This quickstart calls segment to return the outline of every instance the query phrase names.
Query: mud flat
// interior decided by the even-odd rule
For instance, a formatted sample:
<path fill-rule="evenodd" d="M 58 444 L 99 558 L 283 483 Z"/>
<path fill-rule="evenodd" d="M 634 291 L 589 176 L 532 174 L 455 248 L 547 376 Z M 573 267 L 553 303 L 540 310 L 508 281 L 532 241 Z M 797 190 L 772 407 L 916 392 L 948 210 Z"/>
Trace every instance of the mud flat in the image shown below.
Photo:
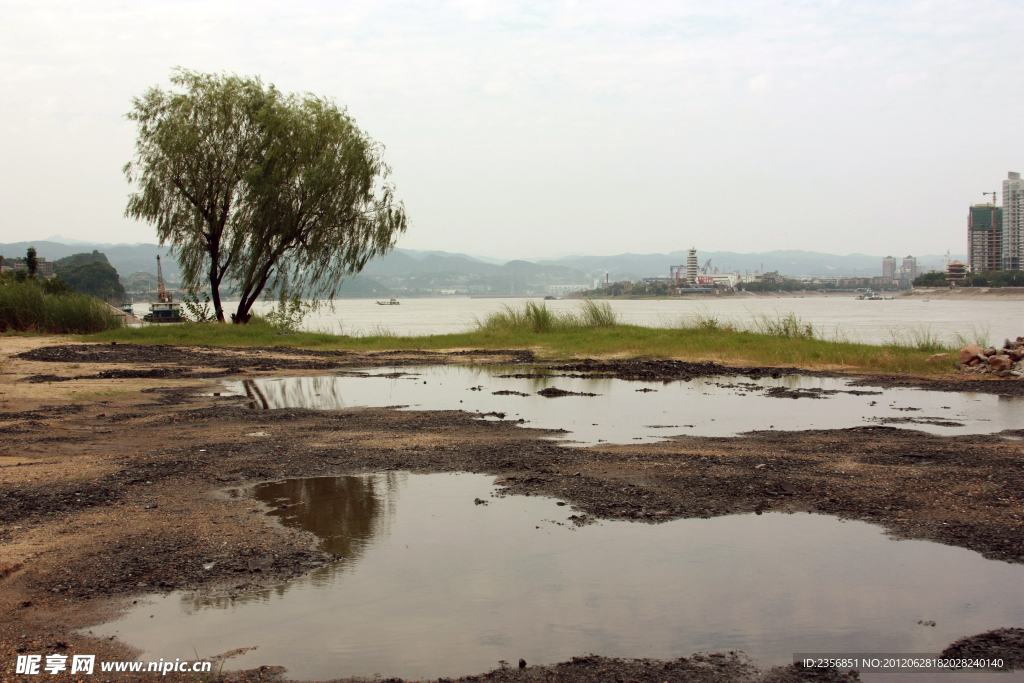
<path fill-rule="evenodd" d="M 222 492 L 292 478 L 396 472 L 421 473 L 470 472 L 498 479 L 508 496 L 541 496 L 565 502 L 563 524 L 626 520 L 641 524 L 749 513 L 815 513 L 868 522 L 898 538 L 931 541 L 972 551 L 996 563 L 1024 564 L 1024 430 L 945 436 L 881 425 L 832 430 L 762 431 L 727 437 L 676 436 L 654 443 L 567 447 L 549 439 L 554 433 L 503 420 L 484 420 L 464 411 L 369 408 L 327 411 L 302 408 L 251 410 L 236 396 L 217 396 L 210 383 L 220 378 L 261 377 L 431 363 L 526 363 L 531 359 L 517 352 L 330 354 L 282 349 L 232 350 L 57 344 L 51 339 L 5 338 L 0 403 L 0 559 L 0 653 L 5 679 L 14 678 L 15 654 L 88 653 L 105 660 L 135 656 L 127 641 L 90 636 L 88 631 L 150 595 L 186 591 L 231 601 L 306 575 L 336 560 L 309 530 L 280 524 L 264 503 Z M 728 651 L 679 659 L 635 660 L 586 655 L 558 664 L 499 667 L 489 673 L 465 671 L 466 680 L 854 680 L 847 673 L 770 668 Z M 994 634 L 962 633 L 961 652 L 998 652 L 1021 661 L 1020 623 Z M 262 680 L 289 675 L 272 665 L 246 671 L 244 655 L 229 662 L 234 680 Z M 1019 382 L 974 379 L 962 387 L 1001 395 Z M 651 366 L 611 367 L 585 369 L 634 375 Z M 911 382 L 932 387 L 929 380 L 890 378 L 877 383 Z M 702 370 L 673 366 L 672 372 L 694 375 Z M 565 366 L 551 370 L 571 375 L 583 369 Z M 720 366 L 705 369 L 710 377 L 724 374 Z M 949 392 L 957 380 L 942 380 Z"/>

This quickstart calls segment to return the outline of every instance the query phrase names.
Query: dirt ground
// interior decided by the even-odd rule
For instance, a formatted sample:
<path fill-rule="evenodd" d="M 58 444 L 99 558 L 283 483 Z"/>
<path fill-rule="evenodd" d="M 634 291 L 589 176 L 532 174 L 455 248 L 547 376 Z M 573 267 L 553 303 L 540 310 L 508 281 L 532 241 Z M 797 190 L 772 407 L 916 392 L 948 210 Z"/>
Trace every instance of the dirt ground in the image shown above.
<path fill-rule="evenodd" d="M 360 367 L 439 363 L 532 363 L 532 355 L 520 352 L 341 353 L 280 349 L 223 349 L 79 344 L 53 337 L 0 338 L 0 600 L 0 679 L 35 680 L 13 673 L 16 654 L 87 653 L 108 659 L 132 657 L 125 643 L 82 636 L 76 629 L 107 621 L 144 594 L 189 589 L 230 596 L 295 577 L 333 560 L 311 534 L 281 526 L 251 499 L 230 499 L 217 491 L 280 478 L 387 471 L 484 473 L 503 481 L 507 495 L 547 495 L 568 502 L 577 524 L 592 518 L 626 518 L 642 523 L 747 512 L 817 512 L 876 523 L 895 536 L 930 540 L 973 550 L 993 560 L 1024 563 L 1024 441 L 1004 439 L 1024 434 L 943 437 L 882 426 L 826 431 L 753 433 L 731 438 L 680 437 L 660 443 L 569 448 L 538 438 L 549 433 L 503 421 L 481 421 L 463 412 L 362 409 L 333 412 L 292 409 L 261 411 L 247 409 L 237 397 L 214 396 L 206 379 L 330 373 Z M 559 665 L 500 668 L 486 674 L 467 671 L 465 680 L 644 681 L 856 681 L 851 673 L 778 668 L 763 672 L 739 653 L 698 654 L 672 662 L 581 656 Z M 752 376 L 793 371 L 654 361 L 590 361 L 554 366 L 561 373 L 593 372 L 644 379 L 723 374 Z M 995 652 L 1024 663 L 1024 632 L 1006 629 L 957 643 L 958 652 Z M 862 378 L 861 384 L 907 383 L 955 391 L 959 379 Z M 272 680 L 287 676 L 278 666 L 227 674 L 229 680 Z M 963 386 L 1002 394 L 1021 381 L 970 379 Z M 218 559 L 206 570 L 197 557 Z M 168 674 L 167 680 L 193 680 L 183 674 Z"/>

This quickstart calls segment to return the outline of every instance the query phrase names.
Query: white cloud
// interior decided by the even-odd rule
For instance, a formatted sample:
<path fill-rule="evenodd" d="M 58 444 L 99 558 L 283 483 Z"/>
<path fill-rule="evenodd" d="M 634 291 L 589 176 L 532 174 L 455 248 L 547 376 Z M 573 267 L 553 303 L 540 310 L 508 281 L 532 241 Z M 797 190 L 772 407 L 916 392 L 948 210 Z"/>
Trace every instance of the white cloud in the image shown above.
<path fill-rule="evenodd" d="M 227 1 L 179 3 L 7 2 L 0 28 L 0 156 L 0 241 L 53 234 L 106 239 L 117 229 L 127 242 L 152 238 L 152 230 L 121 218 L 127 191 L 119 170 L 130 155 L 134 130 L 122 119 L 132 96 L 166 79 L 171 67 L 258 74 L 286 90 L 333 95 L 383 144 L 415 226 L 402 241 L 406 246 L 465 250 L 504 256 L 561 252 L 661 251 L 695 243 L 703 249 L 810 248 L 829 251 L 906 252 L 963 250 L 965 207 L 1012 169 L 1021 167 L 1022 136 L 993 134 L 1017 129 L 1024 108 L 1022 6 L 1014 1 L 944 2 L 741 2 L 720 4 L 664 2 L 310 2 L 290 4 Z"/>

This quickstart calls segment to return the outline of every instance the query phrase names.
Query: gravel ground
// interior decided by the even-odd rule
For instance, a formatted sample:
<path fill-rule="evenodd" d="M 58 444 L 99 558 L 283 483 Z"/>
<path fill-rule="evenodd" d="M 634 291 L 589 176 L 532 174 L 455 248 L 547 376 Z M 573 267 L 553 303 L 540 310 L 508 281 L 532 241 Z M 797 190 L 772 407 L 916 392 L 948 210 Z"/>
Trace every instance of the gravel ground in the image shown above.
<path fill-rule="evenodd" d="M 505 495 L 546 495 L 568 502 L 577 524 L 592 518 L 624 518 L 644 523 L 754 511 L 813 511 L 876 523 L 898 537 L 930 540 L 974 550 L 995 561 L 1024 562 L 1024 450 L 1004 435 L 944 437 L 881 426 L 829 431 L 757 432 L 730 438 L 678 438 L 653 444 L 567 448 L 539 438 L 548 432 L 519 427 L 510 421 L 481 421 L 459 411 L 416 412 L 373 409 L 327 412 L 292 409 L 253 412 L 231 397 L 198 396 L 196 377 L 243 373 L 247 376 L 440 362 L 525 363 L 533 359 L 519 352 L 340 354 L 282 349 L 182 349 L 178 347 L 49 345 L 22 339 L 20 356 L 8 350 L 0 380 L 0 610 L 0 678 L 13 680 L 14 654 L 85 652 L 111 658 L 131 656 L 127 645 L 80 635 L 74 629 L 105 621 L 143 595 L 187 588 L 229 597 L 294 577 L 332 560 L 309 533 L 282 527 L 249 500 L 232 499 L 216 491 L 286 477 L 389 471 L 485 473 L 501 481 Z M 465 680 L 650 681 L 738 681 L 857 680 L 848 673 L 803 671 L 792 667 L 761 671 L 738 652 L 654 662 L 585 656 L 554 666 L 503 667 L 484 675 L 468 671 Z M 639 360 L 561 364 L 555 372 L 635 373 L 639 376 L 764 375 L 792 370 L 722 368 L 713 364 Z M 950 645 L 977 654 L 987 650 L 1024 662 L 1021 632 L 1006 629 Z M 287 676 L 278 667 L 231 673 L 238 680 L 272 680 Z M 969 386 L 1008 386 L 1020 382 L 972 381 Z M 209 571 L 195 560 L 199 556 L 217 561 Z M 38 376 L 68 379 L 24 382 Z M 865 378 L 866 385 L 890 380 Z"/>

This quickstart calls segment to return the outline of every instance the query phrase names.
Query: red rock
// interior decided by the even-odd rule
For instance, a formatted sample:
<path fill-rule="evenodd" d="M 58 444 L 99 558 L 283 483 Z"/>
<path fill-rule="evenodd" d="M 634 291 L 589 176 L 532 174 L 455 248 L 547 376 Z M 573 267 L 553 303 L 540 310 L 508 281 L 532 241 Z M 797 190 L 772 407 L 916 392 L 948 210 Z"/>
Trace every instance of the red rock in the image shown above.
<path fill-rule="evenodd" d="M 988 363 L 993 372 L 1005 371 L 1009 371 L 1012 364 L 1010 357 L 1006 355 L 994 355 L 988 359 Z"/>
<path fill-rule="evenodd" d="M 977 358 L 983 354 L 983 350 L 980 346 L 972 344 L 964 347 L 959 352 L 959 361 L 964 364 L 969 363 L 972 359 Z"/>
<path fill-rule="evenodd" d="M 951 355 L 947 353 L 941 353 L 939 354 L 935 354 L 929 357 L 926 362 L 931 363 L 949 360 Z"/>
<path fill-rule="evenodd" d="M 1008 355 L 1015 361 L 1021 360 L 1024 356 L 1024 348 L 1014 348 L 1008 352 Z"/>

